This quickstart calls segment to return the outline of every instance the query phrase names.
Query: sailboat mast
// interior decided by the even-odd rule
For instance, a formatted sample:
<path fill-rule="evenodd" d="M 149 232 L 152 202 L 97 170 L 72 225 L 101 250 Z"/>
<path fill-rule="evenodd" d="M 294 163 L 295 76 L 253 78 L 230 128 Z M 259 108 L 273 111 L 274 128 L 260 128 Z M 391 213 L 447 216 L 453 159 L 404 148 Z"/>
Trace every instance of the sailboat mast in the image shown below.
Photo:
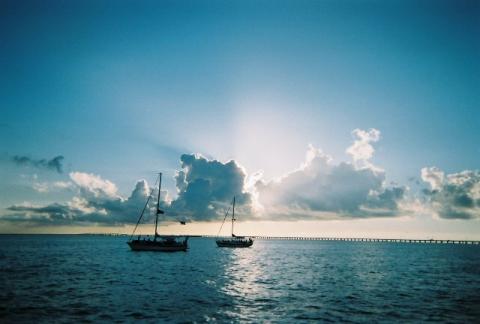
<path fill-rule="evenodd" d="M 233 202 L 232 217 L 232 227 L 231 232 L 232 237 L 234 236 L 234 232 L 233 234 L 234 229 L 235 213 L 235 197 L 234 195 Z"/>
<path fill-rule="evenodd" d="M 162 213 L 163 213 L 160 209 L 160 201 L 161 187 L 162 173 L 159 173 L 159 186 L 158 191 L 157 206 L 155 224 L 155 240 L 158 235 L 157 231 L 158 223 L 158 215 Z"/>

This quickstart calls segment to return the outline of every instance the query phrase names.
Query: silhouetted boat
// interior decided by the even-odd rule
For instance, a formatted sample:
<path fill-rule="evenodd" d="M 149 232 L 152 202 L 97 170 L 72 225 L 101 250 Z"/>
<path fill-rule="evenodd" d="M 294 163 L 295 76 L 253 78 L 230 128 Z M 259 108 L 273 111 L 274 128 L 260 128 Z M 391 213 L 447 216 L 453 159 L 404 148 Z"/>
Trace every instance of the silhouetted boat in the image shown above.
<path fill-rule="evenodd" d="M 235 211 L 235 198 L 234 196 L 232 205 L 231 232 L 231 238 L 217 238 L 216 243 L 218 247 L 230 247 L 234 248 L 239 247 L 250 247 L 253 243 L 253 239 L 243 236 L 236 236 L 234 233 Z M 220 231 L 223 226 L 228 215 L 229 210 L 227 210 L 225 217 L 221 226 Z"/>
<path fill-rule="evenodd" d="M 188 236 L 169 236 L 159 235 L 157 231 L 158 225 L 158 216 L 165 213 L 160 208 L 160 197 L 161 187 L 162 173 L 159 173 L 159 178 L 158 196 L 156 209 L 155 228 L 154 236 L 153 240 L 138 237 L 137 239 L 132 239 L 133 236 L 147 208 L 152 195 L 149 196 L 135 227 L 130 239 L 127 243 L 133 251 L 151 251 L 168 252 L 187 251 L 188 247 Z"/>

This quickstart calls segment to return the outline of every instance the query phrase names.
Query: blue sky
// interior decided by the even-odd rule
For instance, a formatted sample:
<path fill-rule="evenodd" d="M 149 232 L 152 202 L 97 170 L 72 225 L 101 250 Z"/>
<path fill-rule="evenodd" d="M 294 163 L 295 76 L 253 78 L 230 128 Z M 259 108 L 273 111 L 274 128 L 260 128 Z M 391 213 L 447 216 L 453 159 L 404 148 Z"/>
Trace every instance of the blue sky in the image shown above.
<path fill-rule="evenodd" d="M 48 183 L 71 181 L 70 172 L 85 172 L 109 180 L 118 187 L 118 193 L 127 198 L 138 179 L 152 180 L 154 172 L 165 171 L 165 187 L 174 198 L 177 193 L 175 172 L 181 169 L 180 158 L 183 153 L 200 153 L 209 160 L 234 160 L 245 169 L 247 177 L 262 169 L 264 182 L 282 176 L 302 165 L 309 144 L 332 156 L 336 164 L 352 160 L 345 150 L 356 140 L 350 133 L 355 129 L 378 129 L 381 134 L 370 162 L 385 170 L 383 181 L 411 187 L 413 176 L 425 187 L 428 183 L 421 180 L 421 168 L 436 166 L 447 175 L 478 169 L 480 164 L 480 5 L 474 1 L 171 1 L 2 1 L 0 13 L 0 154 L 1 162 L 0 207 L 8 217 L 8 207 L 28 202 L 36 205 L 69 202 L 75 190 L 40 193 L 29 187 L 33 181 Z M 49 160 L 62 155 L 64 173 L 12 163 L 12 156 Z M 478 215 L 476 210 L 472 222 L 478 227 Z"/>

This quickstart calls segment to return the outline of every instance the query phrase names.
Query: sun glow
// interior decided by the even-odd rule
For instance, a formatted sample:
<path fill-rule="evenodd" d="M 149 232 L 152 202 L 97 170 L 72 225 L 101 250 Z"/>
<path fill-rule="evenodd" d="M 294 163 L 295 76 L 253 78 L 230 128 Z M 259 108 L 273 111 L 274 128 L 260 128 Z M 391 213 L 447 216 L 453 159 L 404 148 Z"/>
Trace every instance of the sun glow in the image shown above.
<path fill-rule="evenodd" d="M 267 104 L 260 102 L 253 101 L 241 103 L 235 109 L 235 118 L 233 152 L 233 157 L 242 163 L 250 173 L 263 172 L 264 176 L 271 178 L 277 177 L 298 166 L 299 160 L 303 156 L 306 143 L 305 141 L 306 135 L 302 128 L 303 122 L 298 116 L 293 114 L 284 104 L 279 104 L 271 103 Z"/>

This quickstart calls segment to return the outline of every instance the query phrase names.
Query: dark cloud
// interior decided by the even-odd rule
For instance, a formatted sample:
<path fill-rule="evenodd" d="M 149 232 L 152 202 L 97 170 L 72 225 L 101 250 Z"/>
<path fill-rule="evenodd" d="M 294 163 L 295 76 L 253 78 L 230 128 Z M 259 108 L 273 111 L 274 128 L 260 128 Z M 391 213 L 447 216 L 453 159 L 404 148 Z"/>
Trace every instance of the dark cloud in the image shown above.
<path fill-rule="evenodd" d="M 370 194 L 366 200 L 363 206 L 367 208 L 373 213 L 377 209 L 376 214 L 379 215 L 383 213 L 387 216 L 393 216 L 397 214 L 399 210 L 398 202 L 405 198 L 405 187 L 399 186 L 392 186 L 394 187 L 380 189 L 380 193 Z"/>
<path fill-rule="evenodd" d="M 146 181 L 140 180 L 136 185 L 130 196 L 126 199 L 113 196 L 96 196 L 89 194 L 87 189 L 79 187 L 79 196 L 74 197 L 70 202 L 63 204 L 56 203 L 45 206 L 12 206 L 6 209 L 12 213 L 1 218 L 4 220 L 13 221 L 20 221 L 34 224 L 51 225 L 83 224 L 88 223 L 96 223 L 106 225 L 113 225 L 132 224 L 136 222 L 150 192 Z M 149 207 L 150 210 L 154 207 L 153 203 Z"/>
<path fill-rule="evenodd" d="M 258 219 L 281 220 L 384 217 L 393 217 L 404 213 L 403 205 L 406 201 L 406 188 L 393 184 L 387 185 L 384 171 L 369 162 L 373 152 L 369 137 L 366 143 L 356 144 L 357 159 L 353 159 L 353 163 L 333 163 L 331 158 L 313 147 L 309 147 L 306 160 L 301 167 L 275 180 L 266 181 L 261 178 L 261 174 L 254 174 L 248 179 L 242 167 L 234 161 L 223 162 L 192 154 L 184 154 L 180 156 L 181 168 L 175 175 L 177 198 L 170 202 L 166 192 L 162 192 L 162 208 L 166 210 L 165 218 L 171 220 L 186 219 L 202 221 L 221 219 L 235 195 L 237 203 L 237 210 L 243 219 Z M 70 224 L 92 224 L 118 225 L 135 223 L 149 195 L 156 196 L 156 189 L 150 188 L 145 180 L 138 181 L 128 198 L 121 197 L 115 184 L 96 175 L 80 172 L 71 172 L 68 188 L 76 193 L 70 202 L 38 206 L 17 205 L 9 207 L 1 219 L 14 222 L 20 221 L 33 224 L 65 225 Z M 480 218 L 480 171 L 466 171 L 447 175 L 437 167 L 421 169 L 421 179 L 431 187 L 422 191 L 433 211 L 443 218 L 469 219 Z M 50 160 L 33 160 L 27 157 L 16 156 L 12 159 L 18 164 L 50 169 L 61 173 L 62 155 Z M 155 198 L 147 207 L 146 222 L 155 209 Z M 414 177 L 410 182 L 418 181 Z"/>
<path fill-rule="evenodd" d="M 284 176 L 280 180 L 267 182 L 259 181 L 256 186 L 260 204 L 264 207 L 267 214 L 275 215 L 276 213 L 297 218 L 299 214 L 311 218 L 351 217 L 396 216 L 399 212 L 398 203 L 404 198 L 405 188 L 396 186 L 390 187 L 384 187 L 385 177 L 384 172 L 378 169 L 369 167 L 358 168 L 352 164 L 348 163 L 333 164 L 328 156 L 311 147 L 307 155 L 307 160 L 301 168 Z"/>
<path fill-rule="evenodd" d="M 165 217 L 172 220 L 185 219 L 201 221 L 221 219 L 235 195 L 237 204 L 237 212 L 241 215 L 241 219 L 257 219 L 286 220 L 369 217 L 391 217 L 401 214 L 400 202 L 404 200 L 406 188 L 394 185 L 385 186 L 385 174 L 383 170 L 372 165 L 368 160 L 374 153 L 368 135 L 365 143 L 356 145 L 356 152 L 359 156 L 354 162 L 364 161 L 360 163 L 332 163 L 331 158 L 311 146 L 308 152 L 306 162 L 298 169 L 287 174 L 278 180 L 264 182 L 258 174 L 250 177 L 247 184 L 246 174 L 242 167 L 234 161 L 223 162 L 209 159 L 196 154 L 184 154 L 180 156 L 181 168 L 175 175 L 177 198 L 171 201 L 164 198 L 161 203 L 166 212 Z M 7 209 L 10 213 L 2 219 L 14 221 L 24 220 L 35 223 L 61 224 L 80 223 L 93 223 L 114 225 L 135 223 L 150 193 L 155 196 L 155 189 L 150 189 L 145 181 L 139 181 L 127 199 L 121 197 L 115 184 L 96 175 L 80 172 L 72 172 L 69 174 L 73 190 L 77 193 L 75 197 L 67 203 L 44 206 L 13 206 Z M 456 199 L 456 204 L 471 205 L 472 201 L 460 195 Z M 17 163 L 35 163 L 28 159 L 17 157 Z M 35 164 L 47 166 L 55 162 L 39 160 Z M 149 211 L 154 210 L 155 198 L 148 207 Z"/>
<path fill-rule="evenodd" d="M 178 198 L 171 202 L 170 211 L 198 220 L 208 220 L 218 218 L 222 215 L 226 207 L 235 195 L 240 212 L 247 212 L 251 201 L 251 195 L 245 191 L 244 187 L 246 175 L 243 169 L 234 161 L 230 161 L 225 163 L 215 160 L 208 160 L 202 156 L 190 154 L 183 154 L 180 159 L 182 164 L 182 168 L 176 175 L 176 184 L 178 192 Z"/>
<path fill-rule="evenodd" d="M 27 156 L 21 156 L 15 155 L 17 156 L 12 157 L 11 161 L 17 165 L 24 166 L 31 166 L 37 168 L 55 171 L 59 173 L 63 173 L 63 163 L 64 157 L 60 155 L 53 158 L 49 160 L 45 159 L 33 159 Z"/>
<path fill-rule="evenodd" d="M 137 183 L 130 196 L 126 199 L 121 197 L 115 184 L 96 175 L 82 172 L 73 172 L 69 174 L 76 196 L 69 202 L 60 204 L 56 203 L 45 206 L 12 206 L 6 209 L 10 213 L 1 219 L 13 221 L 21 221 L 34 224 L 47 224 L 56 225 L 93 223 L 111 225 L 132 224 L 136 222 L 150 193 L 155 198 L 159 189 L 149 188 L 146 181 L 142 180 Z M 176 175 L 178 198 L 171 202 L 166 201 L 167 192 L 162 192 L 161 208 L 165 209 L 167 213 L 163 217 L 169 220 L 187 219 L 196 220 L 208 220 L 222 218 L 225 209 L 236 195 L 238 207 L 237 211 L 246 213 L 249 209 L 250 195 L 243 190 L 245 177 L 244 171 L 233 161 L 225 163 L 207 160 L 199 156 L 185 154 L 181 156 L 182 168 Z M 156 200 L 151 198 L 144 221 L 149 221 L 149 215 L 154 215 Z"/>
<path fill-rule="evenodd" d="M 429 184 L 431 189 L 427 189 L 423 190 L 433 210 L 442 218 L 455 219 L 469 219 L 480 218 L 480 171 L 472 171 L 468 170 L 457 173 L 445 175 L 445 173 L 437 168 L 422 168 L 422 179 Z"/>
<path fill-rule="evenodd" d="M 57 223 L 64 223 L 64 221 L 68 219 L 72 219 L 75 214 L 67 205 L 64 205 L 55 203 L 50 205 L 40 207 L 26 206 L 12 206 L 6 209 L 16 213 L 14 219 L 22 219 L 18 215 L 24 215 L 23 220 L 27 219 L 36 220 L 45 220 L 40 216 L 47 215 L 49 221 Z M 31 218 L 24 217 L 25 215 L 34 216 Z M 12 218 L 6 218 L 12 221 Z"/>

